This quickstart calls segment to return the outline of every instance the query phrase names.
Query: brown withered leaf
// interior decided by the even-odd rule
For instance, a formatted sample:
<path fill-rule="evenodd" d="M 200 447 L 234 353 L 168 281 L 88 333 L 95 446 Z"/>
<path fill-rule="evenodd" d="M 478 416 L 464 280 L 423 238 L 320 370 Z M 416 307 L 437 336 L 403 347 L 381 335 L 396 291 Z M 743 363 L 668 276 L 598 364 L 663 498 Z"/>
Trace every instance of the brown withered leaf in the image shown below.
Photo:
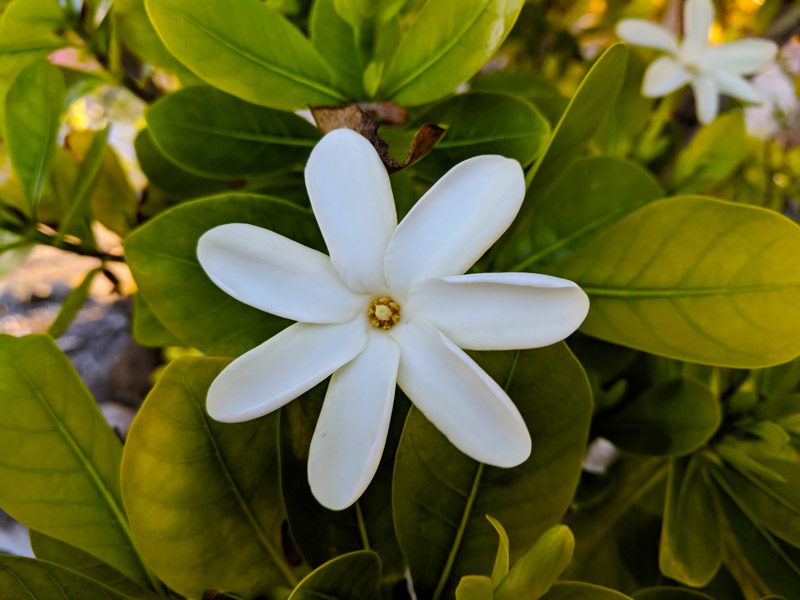
<path fill-rule="evenodd" d="M 310 109 L 319 129 L 324 133 L 341 128 L 348 128 L 358 132 L 373 144 L 389 173 L 395 172 L 412 164 L 430 152 L 446 131 L 442 127 L 428 123 L 422 124 L 415 134 L 411 142 L 405 159 L 399 163 L 391 156 L 388 145 L 378 134 L 379 122 L 372 114 L 377 113 L 387 121 L 392 123 L 403 122 L 406 116 L 404 109 L 398 107 L 389 111 L 382 103 L 380 111 L 374 110 L 377 105 L 369 104 L 363 108 L 357 102 L 338 107 L 315 107 Z"/>

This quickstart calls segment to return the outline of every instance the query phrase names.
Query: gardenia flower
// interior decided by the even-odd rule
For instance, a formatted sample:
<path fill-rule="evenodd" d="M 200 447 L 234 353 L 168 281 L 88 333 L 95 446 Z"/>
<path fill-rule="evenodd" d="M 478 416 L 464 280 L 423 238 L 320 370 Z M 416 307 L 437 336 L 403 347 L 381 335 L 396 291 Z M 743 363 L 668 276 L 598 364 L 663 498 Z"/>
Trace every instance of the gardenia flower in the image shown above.
<path fill-rule="evenodd" d="M 688 84 L 692 87 L 695 98 L 697 117 L 700 122 L 706 124 L 714 120 L 719 111 L 719 94 L 725 94 L 750 103 L 761 103 L 761 98 L 755 87 L 741 76 L 754 73 L 774 59 L 778 47 L 771 41 L 764 39 L 744 39 L 718 45 L 710 45 L 708 37 L 714 16 L 714 7 L 711 0 L 687 0 L 684 5 L 684 38 L 681 43 L 670 30 L 646 20 L 628 19 L 618 22 L 616 29 L 617 35 L 623 40 L 634 45 L 662 50 L 670 54 L 655 60 L 648 68 L 644 77 L 642 92 L 647 98 L 664 96 Z"/>
<path fill-rule="evenodd" d="M 217 226 L 201 236 L 197 250 L 198 259 L 211 280 L 228 294 L 248 305 L 298 322 L 231 362 L 214 381 L 207 394 L 207 410 L 214 419 L 226 422 L 248 421 L 276 410 L 332 375 L 309 450 L 308 475 L 312 492 L 321 504 L 332 509 L 346 509 L 363 493 L 377 469 L 385 443 L 397 384 L 424 415 L 459 449 L 476 460 L 501 467 L 513 467 L 528 459 L 532 441 L 519 411 L 504 391 L 461 348 L 485 350 L 543 347 L 564 339 L 580 325 L 588 311 L 588 298 L 575 283 L 550 276 L 527 273 L 486 273 L 463 275 L 505 231 L 517 214 L 526 191 L 520 163 L 497 155 L 476 156 L 457 165 L 428 190 L 398 226 L 389 177 L 374 147 L 355 131 L 340 129 L 327 134 L 312 151 L 305 172 L 307 190 L 330 257 L 264 228 L 238 223 Z"/>

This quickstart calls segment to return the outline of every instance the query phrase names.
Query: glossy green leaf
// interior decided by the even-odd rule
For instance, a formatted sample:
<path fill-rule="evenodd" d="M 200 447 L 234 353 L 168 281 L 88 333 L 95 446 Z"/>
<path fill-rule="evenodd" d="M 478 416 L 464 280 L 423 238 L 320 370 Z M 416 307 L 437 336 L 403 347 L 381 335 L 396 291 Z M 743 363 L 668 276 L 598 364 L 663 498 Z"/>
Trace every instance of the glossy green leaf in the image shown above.
<path fill-rule="evenodd" d="M 285 327 L 289 322 L 238 302 L 217 287 L 206 275 L 196 258 L 196 244 L 201 234 L 215 226 L 231 222 L 248 223 L 264 227 L 313 248 L 323 248 L 322 241 L 311 211 L 275 198 L 245 194 L 230 194 L 186 203 L 169 210 L 135 231 L 126 241 L 126 256 L 141 294 L 156 316 L 168 329 L 186 343 L 210 354 L 236 356 L 261 343 Z"/>
<path fill-rule="evenodd" d="M 102 272 L 102 268 L 97 268 L 89 271 L 84 277 L 80 284 L 71 291 L 64 302 L 56 317 L 48 328 L 47 333 L 54 338 L 60 337 L 69 327 L 85 303 L 89 295 L 92 283 L 97 275 Z"/>
<path fill-rule="evenodd" d="M 637 591 L 633 595 L 634 600 L 715 600 L 713 597 L 699 591 L 678 587 L 668 587 L 653 587 Z"/>
<path fill-rule="evenodd" d="M 269 593 L 279 586 L 291 586 L 297 583 L 297 578 L 284 557 L 281 544 L 281 527 L 284 517 L 278 484 L 277 414 L 239 424 L 224 424 L 213 421 L 205 412 L 205 398 L 209 385 L 227 363 L 221 359 L 187 358 L 171 363 L 149 395 L 131 427 L 125 448 L 122 467 L 122 492 L 137 547 L 147 564 L 170 588 L 189 597 L 201 597 L 205 590 L 233 591 L 250 596 Z"/>
<path fill-rule="evenodd" d="M 703 445 L 718 429 L 721 419 L 720 405 L 712 393 L 704 384 L 688 379 L 673 379 L 650 388 L 643 393 L 601 415 L 594 426 L 598 434 L 607 438 L 623 450 L 640 454 L 670 456 L 688 453 Z"/>
<path fill-rule="evenodd" d="M 185 65 L 204 81 L 226 92 L 253 103 L 280 109 L 289 110 L 315 105 L 338 104 L 349 99 L 336 87 L 333 72 L 307 38 L 280 14 L 259 0 L 146 0 L 146 7 L 156 30 L 168 49 Z"/>
<path fill-rule="evenodd" d="M 676 197 L 645 205 L 595 237 L 570 256 L 547 267 L 546 271 L 577 282 L 591 297 L 590 313 L 582 328 L 583 332 L 615 343 L 680 360 L 724 366 L 756 368 L 784 362 L 800 354 L 800 262 L 786 261 L 786 257 L 800 254 L 800 226 L 772 211 L 697 197 Z"/>
<path fill-rule="evenodd" d="M 475 74 L 494 54 L 515 23 L 523 4 L 522 0 L 462 0 L 458 2 L 427 2 L 420 11 L 411 27 L 404 35 L 391 62 L 385 68 L 378 93 L 379 97 L 392 100 L 402 105 L 418 105 L 433 101 L 448 94 Z"/>
<path fill-rule="evenodd" d="M 466 575 L 460 580 L 455 592 L 455 596 L 456 600 L 494 600 L 494 583 L 490 577 L 479 575 Z"/>
<path fill-rule="evenodd" d="M 58 68 L 45 61 L 39 61 L 24 69 L 17 77 L 9 89 L 5 99 L 5 140 L 14 170 L 22 183 L 29 201 L 33 205 L 37 204 L 54 164 L 59 125 L 65 102 L 65 85 L 63 76 Z"/>
<path fill-rule="evenodd" d="M 184 80 L 194 78 L 167 49 L 159 38 L 151 23 L 146 11 L 144 0 L 114 0 L 112 15 L 119 40 L 131 51 L 141 57 L 145 62 L 174 71 Z"/>
<path fill-rule="evenodd" d="M 605 228 L 610 227 L 632 211 L 664 195 L 662 189 L 649 172 L 632 162 L 607 157 L 595 157 L 577 160 L 567 166 L 552 185 L 541 194 L 535 184 L 528 190 L 526 201 L 537 202 L 536 210 L 519 216 L 493 252 L 498 270 L 536 270 L 538 265 L 549 263 L 569 255 Z"/>
<path fill-rule="evenodd" d="M 587 583 L 568 581 L 555 583 L 546 594 L 542 596 L 542 600 L 631 600 L 628 596 L 616 591 L 600 586 Z"/>
<path fill-rule="evenodd" d="M 105 421 L 97 405 L 64 355 L 49 336 L 37 335 L 18 338 L 2 335 L 0 339 L 0 438 L 0 476 L 4 484 L 0 488 L 0 507 L 27 526 L 97 556 L 136 582 L 147 585 L 148 579 L 134 548 L 120 499 L 119 488 L 120 441 Z"/>
<path fill-rule="evenodd" d="M 765 529 L 755 522 L 756 517 L 741 503 L 733 489 L 715 469 L 712 473 L 719 492 L 717 496 L 730 528 L 736 540 L 738 549 L 747 560 L 754 571 L 771 592 L 791 599 L 800 587 L 800 551 L 782 544 Z"/>
<path fill-rule="evenodd" d="M 80 574 L 115 591 L 124 597 L 136 600 L 154 600 L 158 597 L 153 592 L 139 586 L 123 575 L 97 558 L 74 547 L 31 530 L 30 539 L 36 558 L 53 563 Z"/>
<path fill-rule="evenodd" d="M 721 469 L 718 474 L 726 480 L 735 491 L 737 498 L 746 506 L 749 513 L 755 516 L 759 524 L 767 528 L 771 533 L 796 547 L 800 547 L 800 465 L 786 460 L 768 459 L 761 459 L 760 462 L 767 468 L 778 475 L 783 481 L 763 478 L 750 471 L 726 468 Z"/>
<path fill-rule="evenodd" d="M 659 553 L 659 567 L 663 574 L 682 583 L 696 587 L 701 587 L 709 583 L 719 569 L 722 559 L 722 534 L 713 490 L 709 485 L 701 466 L 701 460 L 697 455 L 670 461 Z"/>
<path fill-rule="evenodd" d="M 396 458 L 393 491 L 393 500 L 398 538 L 408 561 L 417 594 L 421 597 L 437 599 L 450 596 L 463 574 L 490 574 L 495 554 L 496 533 L 486 521 L 484 514 L 492 514 L 508 531 L 513 559 L 532 546 L 544 531 L 558 521 L 570 505 L 580 471 L 591 410 L 590 390 L 581 367 L 563 343 L 546 348 L 521 352 L 479 353 L 478 363 L 505 388 L 520 410 L 530 430 L 534 448 L 531 458 L 515 469 L 502 469 L 481 465 L 461 453 L 418 411 L 412 409 L 407 420 Z"/>
<path fill-rule="evenodd" d="M 66 40 L 57 33 L 67 24 L 67 16 L 59 0 L 14 0 L 8 4 L 2 14 L 2 21 L 0 25 L 0 53 L 5 54 L 30 52 L 36 50 L 51 51 L 66 45 Z"/>
<path fill-rule="evenodd" d="M 723 113 L 709 124 L 699 129 L 687 146 L 678 155 L 669 185 L 674 192 L 686 194 L 704 191 L 728 178 L 747 157 L 749 153 L 743 113 L 738 111 Z"/>
<path fill-rule="evenodd" d="M 354 98 L 364 97 L 363 80 L 363 71 L 366 66 L 365 62 L 366 58 L 356 39 L 356 33 L 352 25 L 340 16 L 334 7 L 336 0 L 316 0 L 313 4 L 309 18 L 309 32 L 313 45 L 332 67 L 340 87 Z"/>
<path fill-rule="evenodd" d="M 147 112 L 147 121 L 152 138 L 161 151 L 188 171 L 203 176 L 236 178 L 260 175 L 277 171 L 303 167 L 312 148 L 320 137 L 318 130 L 304 119 L 294 114 L 254 105 L 209 87 L 190 87 L 158 100 Z"/>
<path fill-rule="evenodd" d="M 78 171 L 77 176 L 71 190 L 69 205 L 59 223 L 58 234 L 62 236 L 73 229 L 73 224 L 79 219 L 87 215 L 90 209 L 88 201 L 92 194 L 100 172 L 104 164 L 110 125 L 107 125 L 104 129 L 94 134 Z"/>
<path fill-rule="evenodd" d="M 381 565 L 379 558 L 374 552 L 364 550 L 342 555 L 322 565 L 305 577 L 294 590 L 287 600 L 367 600 L 380 600 L 380 587 Z"/>
<path fill-rule="evenodd" d="M 580 154 L 613 105 L 622 83 L 626 67 L 628 51 L 624 44 L 616 44 L 604 52 L 585 76 L 554 129 L 548 147 L 527 175 L 526 180 L 539 193 L 543 192 L 559 175 L 567 164 Z M 534 198 L 526 203 L 521 212 L 525 214 L 537 207 L 538 200 Z"/>
<path fill-rule="evenodd" d="M 567 566 L 571 560 L 575 542 L 574 538 L 569 528 L 563 525 L 557 525 L 546 531 L 536 542 L 531 549 L 515 562 L 508 574 L 496 589 L 495 600 L 513 600 L 524 597 L 530 600 L 536 600 L 544 595 Z"/>
<path fill-rule="evenodd" d="M 494 528 L 498 536 L 498 545 L 494 563 L 492 568 L 491 579 L 495 586 L 508 574 L 510 563 L 510 544 L 507 532 L 500 522 L 486 514 L 487 519 Z"/>
<path fill-rule="evenodd" d="M 382 562 L 382 579 L 384 583 L 393 583 L 403 578 L 406 568 L 406 563 L 395 535 L 391 504 L 392 490 L 392 475 L 397 445 L 409 406 L 408 400 L 399 392 L 396 397 L 387 440 L 378 470 L 369 486 L 353 507 L 340 511 L 331 511 L 322 506 L 313 496 L 306 476 L 309 448 L 327 388 L 326 381 L 281 409 L 280 439 L 281 477 L 282 492 L 292 535 L 300 552 L 309 564 L 316 567 L 343 553 L 369 548 L 377 553 Z"/>
<path fill-rule="evenodd" d="M 109 588 L 91 580 L 75 572 L 48 562 L 26 558 L 0 555 L 0 597 L 9 599 L 52 600 L 130 600 L 130 598 L 122 595 Z"/>
<path fill-rule="evenodd" d="M 437 178 L 454 165 L 473 156 L 484 154 L 497 154 L 518 160 L 523 167 L 529 165 L 537 156 L 542 149 L 549 133 L 549 125 L 534 107 L 526 101 L 508 95 L 489 93 L 469 93 L 455 96 L 434 106 L 416 118 L 414 124 L 431 123 L 445 127 L 447 132 L 419 166 L 432 171 Z"/>

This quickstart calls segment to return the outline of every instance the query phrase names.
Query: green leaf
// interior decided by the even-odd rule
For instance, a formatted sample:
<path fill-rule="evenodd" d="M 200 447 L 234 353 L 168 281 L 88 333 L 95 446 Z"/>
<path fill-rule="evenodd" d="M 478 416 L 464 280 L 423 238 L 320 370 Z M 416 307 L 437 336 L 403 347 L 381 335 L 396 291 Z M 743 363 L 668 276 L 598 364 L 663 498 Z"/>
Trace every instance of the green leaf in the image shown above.
<path fill-rule="evenodd" d="M 97 558 L 74 547 L 34 531 L 30 531 L 30 539 L 36 558 L 59 565 L 112 589 L 124 597 L 136 600 L 154 600 L 158 597 L 154 593 L 139 586 L 123 575 Z"/>
<path fill-rule="evenodd" d="M 110 130 L 110 124 L 94 135 L 79 169 L 75 182 L 71 190 L 69 207 L 60 222 L 58 231 L 59 237 L 63 237 L 66 233 L 71 231 L 76 220 L 86 215 L 89 211 L 88 201 L 93 191 L 101 169 L 104 163 L 108 137 Z"/>
<path fill-rule="evenodd" d="M 590 389 L 581 367 L 563 343 L 546 348 L 519 352 L 477 353 L 477 360 L 490 376 L 503 385 L 517 405 L 531 432 L 535 450 L 526 462 L 513 469 L 494 468 L 477 463 L 460 452 L 417 410 L 411 409 L 397 453 L 393 488 L 395 519 L 398 537 L 407 559 L 418 596 L 434 599 L 451 596 L 458 581 L 465 574 L 489 574 L 492 568 L 496 535 L 483 516 L 489 512 L 503 523 L 509 535 L 513 559 L 534 543 L 544 531 L 560 519 L 571 503 L 580 471 L 591 410 Z"/>
<path fill-rule="evenodd" d="M 293 586 L 298 580 L 283 556 L 281 544 L 281 526 L 284 520 L 278 483 L 277 414 L 239 424 L 224 424 L 213 421 L 205 412 L 205 398 L 209 385 L 228 362 L 219 359 L 187 358 L 170 364 L 144 403 L 129 432 L 122 463 L 122 492 L 137 547 L 149 567 L 173 590 L 188 597 L 201 597 L 205 590 L 234 591 L 248 596 L 271 593 L 277 586 Z"/>
<path fill-rule="evenodd" d="M 491 577 L 492 583 L 496 586 L 508 573 L 510 562 L 510 544 L 508 535 L 501 523 L 489 515 L 485 515 L 487 519 L 494 528 L 498 535 L 498 546 L 492 571 Z"/>
<path fill-rule="evenodd" d="M 410 403 L 400 392 L 396 396 L 387 440 L 378 470 L 368 488 L 353 507 L 340 511 L 331 511 L 322 506 L 313 496 L 306 475 L 309 449 L 312 437 L 322 406 L 327 386 L 324 382 L 281 409 L 280 440 L 281 480 L 282 492 L 292 535 L 301 553 L 308 563 L 315 567 L 345 552 L 367 549 L 375 551 L 381 559 L 383 584 L 393 583 L 403 578 L 407 566 L 395 534 L 391 505 L 392 489 L 392 477 L 396 449 Z"/>
<path fill-rule="evenodd" d="M 426 2 L 410 28 L 402 38 L 393 59 L 385 69 L 378 93 L 379 97 L 392 100 L 402 105 L 419 105 L 436 100 L 448 94 L 475 74 L 487 62 L 500 46 L 516 21 L 523 4 L 523 0 L 462 0 L 458 2 Z"/>
<path fill-rule="evenodd" d="M 120 499 L 119 488 L 120 441 L 105 421 L 97 405 L 64 355 L 49 336 L 37 335 L 18 338 L 0 334 L 0 471 L 3 485 L 0 489 L 0 507 L 25 525 L 96 556 L 138 583 L 147 585 L 148 579 L 134 548 Z"/>
<path fill-rule="evenodd" d="M 25 238 L 1 229 L 0 230 L 0 278 L 1 278 L 12 271 L 24 262 L 33 246 L 33 243 L 27 241 Z"/>
<path fill-rule="evenodd" d="M 698 456 L 694 456 L 670 461 L 659 553 L 659 567 L 663 574 L 684 584 L 696 587 L 706 586 L 718 571 L 722 560 L 722 535 L 714 493 L 707 481 Z"/>
<path fill-rule="evenodd" d="M 258 106 L 208 87 L 190 87 L 162 98 L 147 111 L 147 121 L 152 138 L 161 151 L 189 172 L 204 176 L 237 178 L 259 175 L 295 168 L 302 169 L 312 148 L 320 137 L 316 128 L 297 115 Z"/>
<path fill-rule="evenodd" d="M 541 193 L 557 178 L 567 164 L 579 155 L 613 106 L 623 80 L 627 62 L 628 50 L 623 44 L 616 44 L 604 52 L 585 76 L 554 129 L 548 147 L 528 173 L 526 179 L 530 187 Z M 538 199 L 527 202 L 520 213 L 524 214 L 537 208 Z"/>
<path fill-rule="evenodd" d="M 138 344 L 148 347 L 157 347 L 181 345 L 181 341 L 164 326 L 157 318 L 144 300 L 141 295 L 137 293 L 133 298 L 133 308 L 132 331 L 133 337 Z"/>
<path fill-rule="evenodd" d="M 677 193 L 686 194 L 703 191 L 726 180 L 746 158 L 749 152 L 743 114 L 740 110 L 722 114 L 711 123 L 699 129 L 687 146 L 679 153 L 669 184 L 670 189 Z"/>
<path fill-rule="evenodd" d="M 54 338 L 60 337 L 69 327 L 85 303 L 89 295 L 91 286 L 96 276 L 102 272 L 103 268 L 96 268 L 89 271 L 79 285 L 70 292 L 63 304 L 59 312 L 47 330 L 48 335 Z"/>
<path fill-rule="evenodd" d="M 494 600 L 494 585 L 492 579 L 488 577 L 480 575 L 469 575 L 462 577 L 455 591 L 455 596 L 456 600 Z"/>
<path fill-rule="evenodd" d="M 146 7 L 157 32 L 169 50 L 184 64 L 204 81 L 226 92 L 253 103 L 279 109 L 290 110 L 316 105 L 338 104 L 349 99 L 336 87 L 333 72 L 308 39 L 286 19 L 266 4 L 257 0 L 146 0 Z"/>
<path fill-rule="evenodd" d="M 218 225 L 234 222 L 252 224 L 267 228 L 317 250 L 324 247 L 311 211 L 276 198 L 246 194 L 228 194 L 182 204 L 168 211 L 136 230 L 126 241 L 126 256 L 141 294 L 156 316 L 168 329 L 186 343 L 207 353 L 225 356 L 237 356 L 261 343 L 285 327 L 290 322 L 238 302 L 215 285 L 205 274 L 196 257 L 197 240 L 206 231 Z"/>
<path fill-rule="evenodd" d="M 637 591 L 633 595 L 634 600 L 715 600 L 713 597 L 699 591 L 678 587 L 652 587 Z"/>
<path fill-rule="evenodd" d="M 146 11 L 144 0 L 114 0 L 112 15 L 118 38 L 124 46 L 150 64 L 168 69 L 177 73 L 182 80 L 193 79 L 191 74 L 167 49 L 159 38 L 151 23 Z"/>
<path fill-rule="evenodd" d="M 784 481 L 762 478 L 750 471 L 726 468 L 720 469 L 718 475 L 726 480 L 735 491 L 736 496 L 746 508 L 748 512 L 756 517 L 758 523 L 768 529 L 771 533 L 796 547 L 800 547 L 800 465 L 786 460 L 768 459 L 760 459 L 763 466 L 780 476 Z"/>
<path fill-rule="evenodd" d="M 549 126 L 546 121 L 533 106 L 524 100 L 503 94 L 485 93 L 468 93 L 445 100 L 421 114 L 413 123 L 418 126 L 424 123 L 432 123 L 445 127 L 448 131 L 419 166 L 432 170 L 437 178 L 454 165 L 471 157 L 482 154 L 499 154 L 519 161 L 523 167 L 529 165 L 541 151 L 549 134 Z"/>
<path fill-rule="evenodd" d="M 66 46 L 66 40 L 56 32 L 67 26 L 67 16 L 59 0 L 15 0 L 7 5 L 2 14 L 2 22 L 0 26 L 0 54 L 12 54 L 32 52 L 38 50 L 48 52 Z"/>
<path fill-rule="evenodd" d="M 542 194 L 535 184 L 529 188 L 525 202 L 536 202 L 537 209 L 518 217 L 493 251 L 498 269 L 503 270 L 535 270 L 537 265 L 546 264 L 569 255 L 604 229 L 610 227 L 631 212 L 652 201 L 663 197 L 663 191 L 649 172 L 632 162 L 607 157 L 595 157 L 577 160 L 567 166 L 555 182 Z"/>
<path fill-rule="evenodd" d="M 373 552 L 366 550 L 362 550 L 337 557 L 319 567 L 303 579 L 290 595 L 288 600 L 364 600 L 380 600 L 380 588 L 381 564 L 377 555 Z"/>
<path fill-rule="evenodd" d="M 737 542 L 738 550 L 746 559 L 755 572 L 772 593 L 792 598 L 800 587 L 800 552 L 783 545 L 770 534 L 767 530 L 756 523 L 755 516 L 742 504 L 731 487 L 720 475 L 717 470 L 712 470 L 712 475 L 719 491 L 717 496 L 731 530 Z"/>
<path fill-rule="evenodd" d="M 353 98 L 364 98 L 363 78 L 364 62 L 365 58 L 356 40 L 356 33 L 352 26 L 337 13 L 334 6 L 335 0 L 316 0 L 313 4 L 309 18 L 309 32 L 313 45 L 333 68 L 340 88 L 345 91 Z"/>
<path fill-rule="evenodd" d="M 496 600 L 513 600 L 524 597 L 530 600 L 536 600 L 546 593 L 571 560 L 575 542 L 574 538 L 569 528 L 563 525 L 557 525 L 546 531 L 536 542 L 531 549 L 516 562 L 497 588 L 495 595 Z"/>
<path fill-rule="evenodd" d="M 596 432 L 624 450 L 639 454 L 659 456 L 673 456 L 688 453 L 702 446 L 718 430 L 721 420 L 721 411 L 719 403 L 709 389 L 704 385 L 690 379 L 675 379 L 653 386 L 629 401 L 615 406 L 608 412 L 601 415 L 595 424 Z"/>
<path fill-rule="evenodd" d="M 547 267 L 546 271 L 577 282 L 590 295 L 591 310 L 581 329 L 587 334 L 615 343 L 680 360 L 723 366 L 757 368 L 788 361 L 800 354 L 800 261 L 787 261 L 785 257 L 800 255 L 800 227 L 773 211 L 698 197 L 676 197 L 647 204 L 596 236 L 570 256 Z"/>
<path fill-rule="evenodd" d="M 110 588 L 93 581 L 75 572 L 51 563 L 27 558 L 0 555 L 0 596 L 9 599 L 54 600 L 129 600 L 129 597 L 120 594 Z"/>
<path fill-rule="evenodd" d="M 555 583 L 546 594 L 542 596 L 542 600 L 632 600 L 627 596 L 618 592 L 601 586 L 579 582 L 565 581 Z"/>
<path fill-rule="evenodd" d="M 39 61 L 25 68 L 14 81 L 5 97 L 5 140 L 14 170 L 22 183 L 29 201 L 33 207 L 39 200 L 54 165 L 59 124 L 64 107 L 66 91 L 63 76 L 58 68 L 46 61 Z"/>

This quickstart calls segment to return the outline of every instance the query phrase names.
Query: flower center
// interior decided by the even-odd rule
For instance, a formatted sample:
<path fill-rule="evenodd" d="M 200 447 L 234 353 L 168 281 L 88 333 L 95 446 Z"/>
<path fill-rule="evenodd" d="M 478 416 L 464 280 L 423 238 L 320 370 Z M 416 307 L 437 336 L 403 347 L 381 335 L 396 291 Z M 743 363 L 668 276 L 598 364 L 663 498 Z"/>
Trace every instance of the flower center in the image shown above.
<path fill-rule="evenodd" d="M 367 310 L 367 316 L 371 325 L 379 329 L 388 330 L 395 326 L 400 320 L 400 305 L 391 298 L 386 296 L 382 296 L 374 299 L 369 306 Z"/>

